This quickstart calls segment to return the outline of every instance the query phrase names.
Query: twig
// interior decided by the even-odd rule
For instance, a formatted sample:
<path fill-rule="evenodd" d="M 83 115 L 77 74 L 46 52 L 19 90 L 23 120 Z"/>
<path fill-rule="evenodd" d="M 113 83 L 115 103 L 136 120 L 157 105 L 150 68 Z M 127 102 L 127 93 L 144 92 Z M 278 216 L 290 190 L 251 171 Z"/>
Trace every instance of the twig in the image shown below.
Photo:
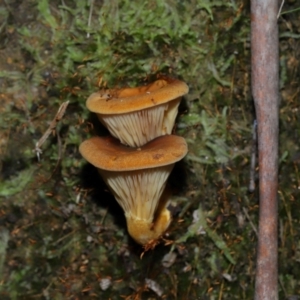
<path fill-rule="evenodd" d="M 243 206 L 243 211 L 252 228 L 258 238 L 258 233 L 257 229 L 253 223 L 250 217 L 246 208 L 244 207 Z"/>
<path fill-rule="evenodd" d="M 256 265 L 255 287 L 254 300 L 278 300 L 278 217 L 278 166 L 279 98 L 279 45 L 278 22 L 277 18 L 278 12 L 278 1 L 270 0 L 251 0 L 251 85 L 255 108 L 257 123 L 258 154 L 259 178 L 259 208 L 258 239 Z"/>
<path fill-rule="evenodd" d="M 181 219 L 184 215 L 195 202 L 199 200 L 199 198 L 197 197 L 199 197 L 201 193 L 199 191 L 194 194 L 192 194 L 194 195 L 186 198 L 190 200 L 186 203 L 186 204 L 181 210 L 180 215 L 179 213 L 178 218 Z"/>
<path fill-rule="evenodd" d="M 292 299 L 290 300 L 295 299 L 299 298 L 298 297 L 297 295 L 295 298 L 293 296 L 289 297 L 288 298 L 288 294 L 286 290 L 282 280 L 280 276 L 279 278 L 279 283 L 284 293 L 285 297 L 285 299 Z"/>
<path fill-rule="evenodd" d="M 41 147 L 47 139 L 52 132 L 56 127 L 58 122 L 62 119 L 64 115 L 66 110 L 69 103 L 69 101 L 67 101 L 62 103 L 57 112 L 55 117 L 50 124 L 47 130 L 46 131 L 36 144 L 35 147 L 34 152 L 35 150 L 38 160 L 39 162 L 40 160 L 40 155 L 42 152 Z"/>
<path fill-rule="evenodd" d="M 88 27 L 90 27 L 91 23 L 92 15 L 94 0 L 90 0 L 90 7 L 89 14 L 88 23 Z M 88 31 L 87 36 L 88 39 L 90 37 L 90 33 Z"/>
<path fill-rule="evenodd" d="M 282 0 L 279 10 L 277 15 L 277 19 L 279 19 L 284 3 L 284 0 Z"/>
<path fill-rule="evenodd" d="M 60 162 L 62 158 L 62 143 L 60 135 L 58 131 L 56 133 L 58 145 L 58 162 Z"/>
<path fill-rule="evenodd" d="M 51 244 L 55 246 L 59 244 L 59 243 L 73 234 L 78 230 L 76 229 L 75 229 L 70 232 L 66 234 L 57 240 L 51 243 Z"/>
<path fill-rule="evenodd" d="M 291 235 L 291 237 L 293 248 L 297 247 L 296 246 L 294 240 L 295 242 L 295 237 L 293 223 L 293 218 L 291 212 L 291 211 L 288 206 L 284 195 L 282 191 L 280 189 L 278 192 L 281 197 L 282 201 L 283 205 L 284 203 L 284 208 L 285 208 L 288 219 L 288 223 L 290 228 L 290 233 L 289 238 Z"/>

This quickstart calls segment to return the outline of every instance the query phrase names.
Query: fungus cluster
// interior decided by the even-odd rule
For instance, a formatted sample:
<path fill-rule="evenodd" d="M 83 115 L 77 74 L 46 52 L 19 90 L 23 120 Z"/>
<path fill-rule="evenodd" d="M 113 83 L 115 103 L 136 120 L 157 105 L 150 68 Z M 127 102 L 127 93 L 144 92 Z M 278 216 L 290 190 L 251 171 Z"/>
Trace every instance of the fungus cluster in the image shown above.
<path fill-rule="evenodd" d="M 83 142 L 79 148 L 81 155 L 90 163 L 96 167 L 112 193 L 124 211 L 126 219 L 128 232 L 137 243 L 145 245 L 160 238 L 171 222 L 171 216 L 167 206 L 169 193 L 166 187 L 167 179 L 172 170 L 175 163 L 183 158 L 187 152 L 187 144 L 183 138 L 175 135 L 171 135 L 181 97 L 188 92 L 188 87 L 184 82 L 174 79 L 164 78 L 158 80 L 151 84 L 136 88 L 128 88 L 102 91 L 92 94 L 86 102 L 87 108 L 98 115 L 99 120 L 107 127 L 111 135 L 107 137 L 93 137 Z"/>

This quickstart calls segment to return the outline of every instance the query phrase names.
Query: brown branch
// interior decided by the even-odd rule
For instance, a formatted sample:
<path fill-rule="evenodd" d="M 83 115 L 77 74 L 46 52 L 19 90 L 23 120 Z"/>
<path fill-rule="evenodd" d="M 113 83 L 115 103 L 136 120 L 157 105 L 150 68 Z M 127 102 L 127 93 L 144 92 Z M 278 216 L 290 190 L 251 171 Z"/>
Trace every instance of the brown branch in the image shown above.
<path fill-rule="evenodd" d="M 279 47 L 277 18 L 278 10 L 278 1 L 274 0 L 251 0 L 251 51 L 252 55 L 251 59 L 252 69 L 252 92 L 255 106 L 257 121 L 259 164 L 259 223 L 256 272 L 255 289 L 255 300 L 278 299 L 278 234 L 277 229 L 278 225 L 277 206 L 278 174 L 278 115 L 279 93 L 279 56 L 278 51 Z"/>
<path fill-rule="evenodd" d="M 64 115 L 66 110 L 69 103 L 69 101 L 65 101 L 67 102 L 63 102 L 59 108 L 54 118 L 46 131 L 36 144 L 35 147 L 34 152 L 35 150 L 38 160 L 39 162 L 40 160 L 40 155 L 42 152 L 41 147 L 47 139 L 52 132 L 56 127 L 58 122 L 62 119 Z M 59 140 L 58 140 L 59 142 L 61 141 Z"/>

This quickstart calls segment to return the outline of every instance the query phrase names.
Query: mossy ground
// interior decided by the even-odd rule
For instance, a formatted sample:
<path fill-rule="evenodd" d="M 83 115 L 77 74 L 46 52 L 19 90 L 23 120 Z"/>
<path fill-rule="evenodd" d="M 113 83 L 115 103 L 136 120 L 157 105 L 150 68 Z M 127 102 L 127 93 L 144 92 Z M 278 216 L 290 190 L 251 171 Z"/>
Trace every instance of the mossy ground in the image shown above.
<path fill-rule="evenodd" d="M 0 299 L 158 299 L 160 295 L 164 299 L 252 299 L 254 289 L 256 233 L 258 214 L 258 194 L 248 192 L 254 111 L 250 91 L 250 26 L 248 1 L 207 1 L 193 0 L 181 2 L 172 0 L 130 1 L 67 1 L 30 0 L 16 1 L 6 0 L 0 7 L 0 99 L 1 103 L 0 138 L 1 171 L 0 196 Z M 95 169 L 86 163 L 78 153 L 78 146 L 84 139 L 103 130 L 85 107 L 85 101 L 89 94 L 103 87 L 132 86 L 153 80 L 159 73 L 183 79 L 190 87 L 190 92 L 182 103 L 175 131 L 187 139 L 190 153 L 176 168 L 170 179 L 173 195 L 171 202 L 174 219 L 168 233 L 168 240 L 140 258 L 143 250 L 128 237 L 123 214 L 99 177 Z M 300 241 L 299 194 L 300 189 L 299 156 L 300 34 L 299 7 L 295 0 L 285 2 L 283 11 L 290 11 L 280 17 L 280 78 L 282 99 L 280 109 L 279 247 L 280 300 L 292 295 L 300 295 Z M 47 129 L 63 101 L 70 101 L 65 115 L 41 148 L 43 152 L 39 162 L 34 151 L 35 144 Z"/>

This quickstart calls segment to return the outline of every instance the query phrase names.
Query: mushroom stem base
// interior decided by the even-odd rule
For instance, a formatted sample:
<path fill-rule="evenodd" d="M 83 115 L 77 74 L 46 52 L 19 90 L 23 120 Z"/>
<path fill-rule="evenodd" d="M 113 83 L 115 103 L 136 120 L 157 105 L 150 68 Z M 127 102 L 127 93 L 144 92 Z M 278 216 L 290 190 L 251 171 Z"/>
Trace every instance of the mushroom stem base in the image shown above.
<path fill-rule="evenodd" d="M 128 231 L 132 238 L 138 243 L 142 245 L 145 245 L 151 241 L 156 240 L 166 231 L 170 224 L 171 220 L 171 215 L 169 209 L 164 209 L 156 218 L 153 223 L 145 220 L 137 219 L 132 217 L 126 216 L 127 224 Z"/>

